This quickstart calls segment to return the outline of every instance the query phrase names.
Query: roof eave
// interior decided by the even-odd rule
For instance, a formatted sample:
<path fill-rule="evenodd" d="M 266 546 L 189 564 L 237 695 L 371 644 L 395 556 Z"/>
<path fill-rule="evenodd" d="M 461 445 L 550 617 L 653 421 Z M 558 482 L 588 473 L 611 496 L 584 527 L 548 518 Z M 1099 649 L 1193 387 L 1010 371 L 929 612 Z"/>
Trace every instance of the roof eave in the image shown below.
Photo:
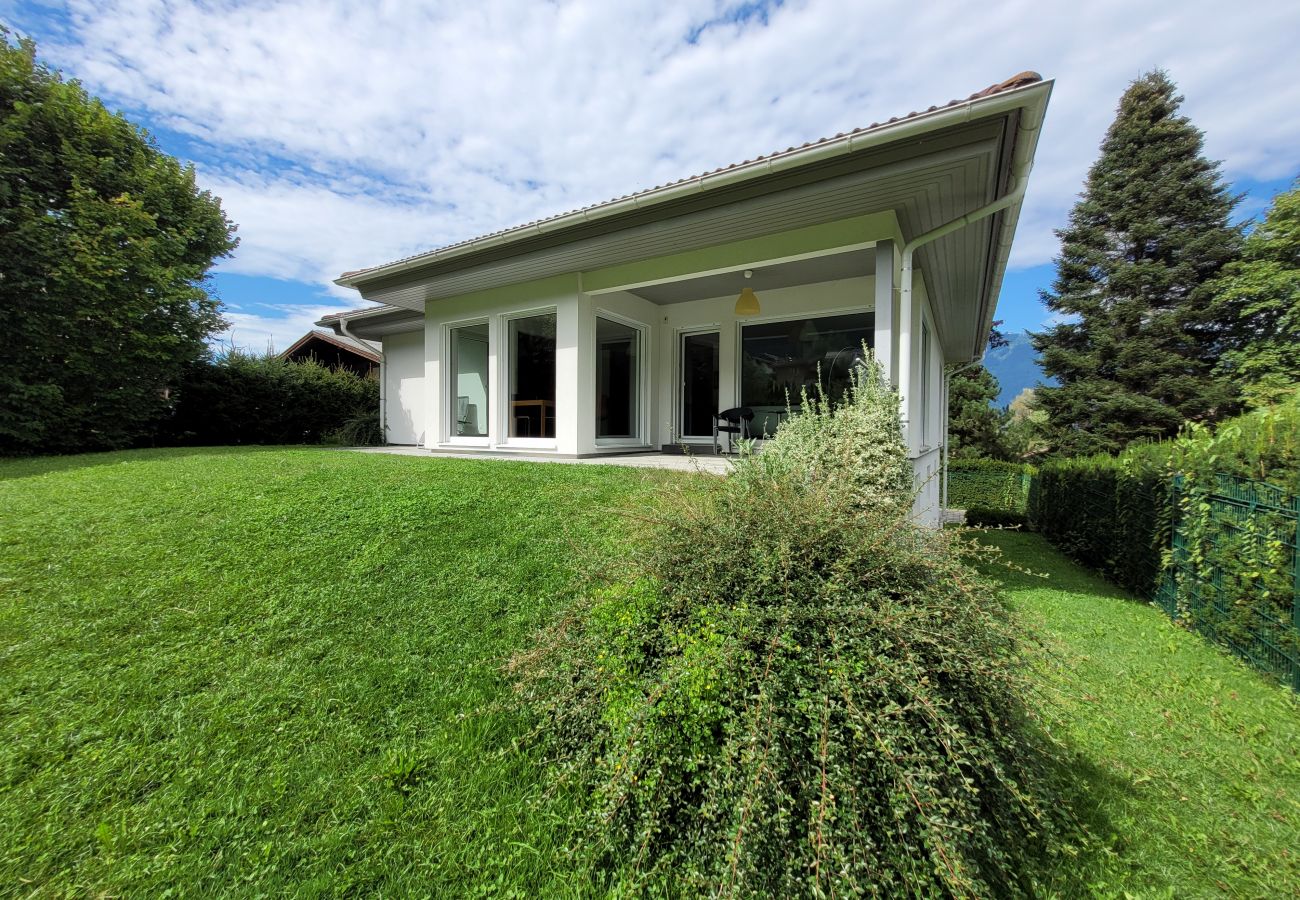
<path fill-rule="evenodd" d="M 998 237 L 998 246 L 993 270 L 986 289 L 980 299 L 982 310 L 980 318 L 981 326 L 976 335 L 976 343 L 970 358 L 974 360 L 982 359 L 993 324 L 1002 284 L 1009 261 L 1010 252 L 1023 205 L 1023 198 L 1003 212 Z M 1054 84 L 1054 79 L 1047 79 L 1021 90 L 1035 92 L 1032 103 L 1023 104 L 1037 121 L 1025 146 L 1018 145 L 1013 148 L 1013 156 L 1009 164 L 1013 169 L 1022 158 L 1032 167 L 1041 134 L 1042 123 Z"/>
<path fill-rule="evenodd" d="M 607 218 L 634 209 L 657 206 L 682 197 L 744 182 L 778 172 L 939 130 L 981 118 L 1010 113 L 1025 106 L 1044 106 L 1053 82 L 1049 79 L 928 111 L 862 131 L 852 132 L 827 140 L 629 196 L 373 268 L 342 275 L 333 283 L 358 290 L 367 283 L 419 269 L 430 264 L 470 256 L 480 251 Z"/>

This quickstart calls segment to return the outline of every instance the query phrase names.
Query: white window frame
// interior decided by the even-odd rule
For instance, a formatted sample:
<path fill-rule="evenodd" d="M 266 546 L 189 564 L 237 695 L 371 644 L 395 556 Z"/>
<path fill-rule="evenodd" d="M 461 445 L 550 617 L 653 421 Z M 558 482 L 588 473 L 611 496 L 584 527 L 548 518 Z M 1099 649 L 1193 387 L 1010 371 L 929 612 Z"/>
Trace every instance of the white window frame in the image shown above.
<path fill-rule="evenodd" d="M 491 375 L 491 362 L 493 353 L 491 324 L 490 317 L 478 317 L 443 323 L 442 357 L 445 362 L 444 370 L 446 374 L 443 393 L 446 411 L 443 417 L 443 444 L 468 447 L 490 448 L 492 439 L 493 410 L 496 405 Z M 488 375 L 486 420 L 489 434 L 481 436 L 460 436 L 455 433 L 458 400 L 452 332 L 456 329 L 485 324 L 488 328 L 487 350 L 488 354 Z"/>
<path fill-rule="evenodd" d="M 506 449 L 557 449 L 558 443 L 560 399 L 558 395 L 559 387 L 558 359 L 559 355 L 559 307 L 553 304 L 525 310 L 513 310 L 498 317 L 500 338 L 502 347 L 498 354 L 499 396 L 496 403 L 499 440 L 494 446 Z M 554 316 L 556 321 L 556 375 L 555 394 L 557 435 L 553 438 L 527 438 L 511 436 L 510 381 L 511 376 L 510 363 L 512 354 L 509 327 L 513 320 L 542 316 L 548 314 Z"/>
<path fill-rule="evenodd" d="M 653 357 L 650 325 L 601 308 L 593 310 L 592 329 L 592 379 L 590 395 L 594 442 L 597 447 L 650 447 L 650 433 L 651 361 Z M 639 354 L 637 364 L 638 390 L 637 435 L 629 438 L 614 438 L 594 436 L 596 431 L 599 350 L 598 329 L 596 320 L 601 318 L 633 329 L 639 334 Z"/>

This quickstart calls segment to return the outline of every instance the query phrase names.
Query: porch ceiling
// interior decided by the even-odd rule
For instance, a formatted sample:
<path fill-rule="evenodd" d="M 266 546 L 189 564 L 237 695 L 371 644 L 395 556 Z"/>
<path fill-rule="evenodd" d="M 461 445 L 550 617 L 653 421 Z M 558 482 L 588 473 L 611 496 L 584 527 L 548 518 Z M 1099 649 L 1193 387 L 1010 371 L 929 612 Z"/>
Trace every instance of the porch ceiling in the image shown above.
<path fill-rule="evenodd" d="M 761 294 L 766 290 L 873 275 L 874 271 L 875 250 L 854 251 L 754 268 L 752 278 L 746 279 L 741 271 L 709 275 L 638 288 L 628 291 L 650 302 L 662 305 L 737 294 L 746 286 Z"/>

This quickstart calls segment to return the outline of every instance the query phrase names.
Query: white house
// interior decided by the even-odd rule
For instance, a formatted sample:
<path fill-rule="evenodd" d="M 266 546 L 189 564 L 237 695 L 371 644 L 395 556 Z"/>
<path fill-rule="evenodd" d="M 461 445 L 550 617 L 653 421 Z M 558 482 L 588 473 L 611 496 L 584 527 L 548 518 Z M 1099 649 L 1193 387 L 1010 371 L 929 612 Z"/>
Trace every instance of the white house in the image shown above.
<path fill-rule="evenodd" d="M 946 415 L 945 369 L 982 358 L 1052 82 L 1024 73 L 961 100 L 585 208 L 343 276 L 336 281 L 380 305 L 320 321 L 341 334 L 383 343 L 382 413 L 390 442 L 474 453 L 581 456 L 711 447 L 713 415 L 726 407 L 751 407 L 759 433 L 776 429 L 790 397 L 821 376 L 833 391 L 842 388 L 865 340 L 899 389 L 906 432 L 921 489 L 917 513 L 936 522 Z"/>

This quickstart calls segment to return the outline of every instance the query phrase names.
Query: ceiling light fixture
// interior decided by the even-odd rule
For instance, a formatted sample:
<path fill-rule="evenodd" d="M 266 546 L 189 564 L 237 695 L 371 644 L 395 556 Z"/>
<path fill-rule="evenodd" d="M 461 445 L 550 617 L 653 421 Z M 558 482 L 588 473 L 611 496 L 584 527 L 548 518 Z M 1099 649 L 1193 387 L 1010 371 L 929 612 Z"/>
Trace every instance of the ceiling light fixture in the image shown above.
<path fill-rule="evenodd" d="M 760 312 L 759 299 L 751 287 L 746 286 L 742 290 L 735 303 L 735 315 L 740 316 L 757 316 Z M 752 278 L 753 270 L 745 270 L 743 276 L 747 279 Z"/>

